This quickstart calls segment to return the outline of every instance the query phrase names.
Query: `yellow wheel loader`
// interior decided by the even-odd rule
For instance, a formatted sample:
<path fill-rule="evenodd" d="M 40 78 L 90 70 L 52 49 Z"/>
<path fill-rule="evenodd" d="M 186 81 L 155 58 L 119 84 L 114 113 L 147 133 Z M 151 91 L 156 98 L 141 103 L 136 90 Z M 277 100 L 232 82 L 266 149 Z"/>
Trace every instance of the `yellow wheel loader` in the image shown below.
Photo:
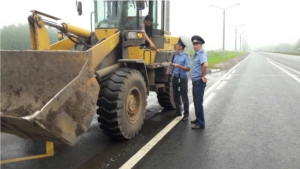
<path fill-rule="evenodd" d="M 32 13 L 28 18 L 31 36 L 31 42 L 32 50 L 16 51 L 1 50 L 1 132 L 12 134 L 27 139 L 60 142 L 74 146 L 88 129 L 96 110 L 99 121 L 102 131 L 113 138 L 122 139 L 131 139 L 141 130 L 145 116 L 148 95 L 150 91 L 156 91 L 159 105 L 170 110 L 175 108 L 172 92 L 171 76 L 166 74 L 167 67 L 161 63 L 166 62 L 171 62 L 175 53 L 174 46 L 179 38 L 169 35 L 169 17 L 170 1 L 161 0 L 151 1 L 128 1 L 94 0 L 94 7 L 94 19 L 95 30 L 91 31 L 80 28 L 67 23 L 57 23 L 61 19 L 36 10 L 31 11 Z M 152 51 L 147 44 L 140 26 L 143 22 L 143 18 L 148 14 L 153 15 L 153 24 L 147 33 L 157 49 Z M 51 45 L 45 25 L 59 29 L 59 41 Z M 77 9 L 80 16 L 82 12 L 82 4 L 78 1 Z"/>

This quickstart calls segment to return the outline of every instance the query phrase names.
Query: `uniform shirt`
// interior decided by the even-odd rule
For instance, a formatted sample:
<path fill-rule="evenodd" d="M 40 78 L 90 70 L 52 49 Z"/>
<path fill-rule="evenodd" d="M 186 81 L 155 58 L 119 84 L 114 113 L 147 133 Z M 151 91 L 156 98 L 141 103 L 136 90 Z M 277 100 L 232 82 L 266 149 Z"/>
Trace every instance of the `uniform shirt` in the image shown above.
<path fill-rule="evenodd" d="M 200 74 L 201 76 L 202 70 L 202 64 L 206 62 L 207 62 L 207 54 L 202 50 L 200 50 L 196 52 L 194 56 L 193 68 L 192 69 L 191 78 L 193 82 L 201 79 Z"/>
<path fill-rule="evenodd" d="M 190 68 L 190 57 L 184 52 L 180 53 L 179 53 L 174 56 L 174 58 L 173 63 L 175 63 L 185 67 Z M 174 71 L 173 72 L 175 77 L 179 77 L 180 74 L 180 78 L 186 78 L 189 72 L 187 71 L 185 71 L 179 68 L 174 68 Z"/>

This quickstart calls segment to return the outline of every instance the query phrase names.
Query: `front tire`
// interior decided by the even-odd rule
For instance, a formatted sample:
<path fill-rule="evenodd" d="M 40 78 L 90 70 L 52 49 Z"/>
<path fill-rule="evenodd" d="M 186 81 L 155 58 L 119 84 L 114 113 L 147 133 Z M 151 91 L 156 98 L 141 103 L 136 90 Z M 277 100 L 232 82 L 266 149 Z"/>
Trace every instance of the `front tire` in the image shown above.
<path fill-rule="evenodd" d="M 100 126 L 104 133 L 114 138 L 121 138 L 130 139 L 136 135 L 141 129 L 144 122 L 147 103 L 146 85 L 143 77 L 139 71 L 133 69 L 127 68 L 122 68 L 104 78 L 100 85 L 101 87 L 98 103 L 99 108 L 96 113 L 99 115 L 98 119 Z"/>
<path fill-rule="evenodd" d="M 168 81 L 169 82 L 165 83 L 165 89 L 167 90 L 163 91 L 158 91 L 157 96 L 158 101 L 160 105 L 161 106 L 165 108 L 166 109 L 174 110 L 176 107 L 173 94 L 172 77 L 170 76 L 168 77 Z"/>

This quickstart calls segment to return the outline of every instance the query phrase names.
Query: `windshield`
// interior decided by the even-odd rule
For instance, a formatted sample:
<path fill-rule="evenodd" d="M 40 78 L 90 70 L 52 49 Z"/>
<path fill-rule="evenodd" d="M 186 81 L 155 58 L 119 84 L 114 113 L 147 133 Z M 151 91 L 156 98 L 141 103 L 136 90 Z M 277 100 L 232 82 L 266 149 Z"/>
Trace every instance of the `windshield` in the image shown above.
<path fill-rule="evenodd" d="M 137 13 L 136 2 L 134 1 L 121 1 L 101 0 L 97 0 L 94 2 L 95 10 L 95 24 L 96 28 L 118 28 L 121 30 L 135 30 L 139 28 L 137 18 Z M 139 10 L 140 22 L 141 25 L 144 17 L 148 14 L 148 6 L 146 5 L 144 10 Z"/>

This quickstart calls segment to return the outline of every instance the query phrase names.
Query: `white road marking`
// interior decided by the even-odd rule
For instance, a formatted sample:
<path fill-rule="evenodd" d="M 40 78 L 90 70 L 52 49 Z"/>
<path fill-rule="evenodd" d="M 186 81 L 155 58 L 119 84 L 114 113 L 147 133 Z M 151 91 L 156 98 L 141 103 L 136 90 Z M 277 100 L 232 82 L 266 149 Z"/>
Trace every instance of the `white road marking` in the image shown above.
<path fill-rule="evenodd" d="M 231 79 L 232 75 L 228 75 L 226 79 Z"/>
<path fill-rule="evenodd" d="M 212 93 L 204 100 L 203 105 L 205 108 L 208 104 L 214 97 L 216 93 Z"/>
<path fill-rule="evenodd" d="M 183 116 L 178 116 L 180 117 L 177 117 L 172 121 L 162 130 L 153 138 L 143 147 L 122 166 L 121 165 L 120 169 L 126 169 L 134 167 L 154 146 L 173 128 L 177 123 L 181 121 L 182 117 Z M 204 99 L 203 106 L 207 106 L 210 101 L 212 100 L 215 95 L 215 93 L 211 93 L 205 100 Z M 192 102 L 189 106 L 189 107 L 190 112 L 193 108 L 194 110 L 194 105 Z"/>
<path fill-rule="evenodd" d="M 133 156 L 122 166 L 121 165 L 120 169 L 128 169 L 133 167 L 149 152 L 164 136 L 180 121 L 182 117 L 177 117 L 171 122 L 161 131 L 152 139 L 143 147 Z"/>
<path fill-rule="evenodd" d="M 222 81 L 222 82 L 216 89 L 218 90 L 222 88 L 227 82 L 226 81 Z"/>
<path fill-rule="evenodd" d="M 271 56 L 275 56 L 290 60 L 299 61 L 299 58 L 295 57 L 297 56 L 282 54 L 275 54 L 273 52 Z"/>
<path fill-rule="evenodd" d="M 232 73 L 235 73 L 236 70 L 233 70 Z"/>
<path fill-rule="evenodd" d="M 267 58 L 268 62 L 272 64 L 276 67 L 284 72 L 295 80 L 300 83 L 300 79 L 298 78 L 297 77 L 297 76 L 292 74 L 281 67 L 272 62 L 271 62 L 269 58 Z"/>
<path fill-rule="evenodd" d="M 300 74 L 300 72 L 286 66 L 282 64 L 271 59 L 268 59 L 275 63 L 290 70 L 296 73 Z"/>
<path fill-rule="evenodd" d="M 175 126 L 182 118 L 182 116 L 178 116 L 180 117 L 177 117 L 172 121 L 162 130 L 144 146 L 134 155 L 124 164 L 119 168 L 121 169 L 126 169 L 134 167 L 155 145 Z M 207 90 L 205 91 L 204 98 L 203 106 L 205 106 L 212 100 L 215 95 L 215 93 L 211 93 L 211 91 L 215 89 L 218 84 L 234 69 L 243 61 L 246 59 L 246 58 L 244 59 L 232 68 L 222 77 L 216 82 Z M 193 103 L 189 105 L 189 110 L 191 110 L 194 108 L 194 104 Z"/>
<path fill-rule="evenodd" d="M 250 74 L 235 74 L 235 76 L 252 76 L 265 77 L 276 77 L 285 76 L 289 76 L 287 75 L 264 75 Z"/>
<path fill-rule="evenodd" d="M 217 81 L 207 90 L 205 92 L 204 97 L 205 97 L 210 94 L 210 92 L 216 88 L 219 84 L 220 83 L 224 80 L 226 76 L 230 74 L 231 71 L 235 69 L 239 64 L 240 66 L 240 63 L 246 60 L 250 55 L 248 55 L 248 57 L 244 59 L 233 67 L 223 76 Z"/>

